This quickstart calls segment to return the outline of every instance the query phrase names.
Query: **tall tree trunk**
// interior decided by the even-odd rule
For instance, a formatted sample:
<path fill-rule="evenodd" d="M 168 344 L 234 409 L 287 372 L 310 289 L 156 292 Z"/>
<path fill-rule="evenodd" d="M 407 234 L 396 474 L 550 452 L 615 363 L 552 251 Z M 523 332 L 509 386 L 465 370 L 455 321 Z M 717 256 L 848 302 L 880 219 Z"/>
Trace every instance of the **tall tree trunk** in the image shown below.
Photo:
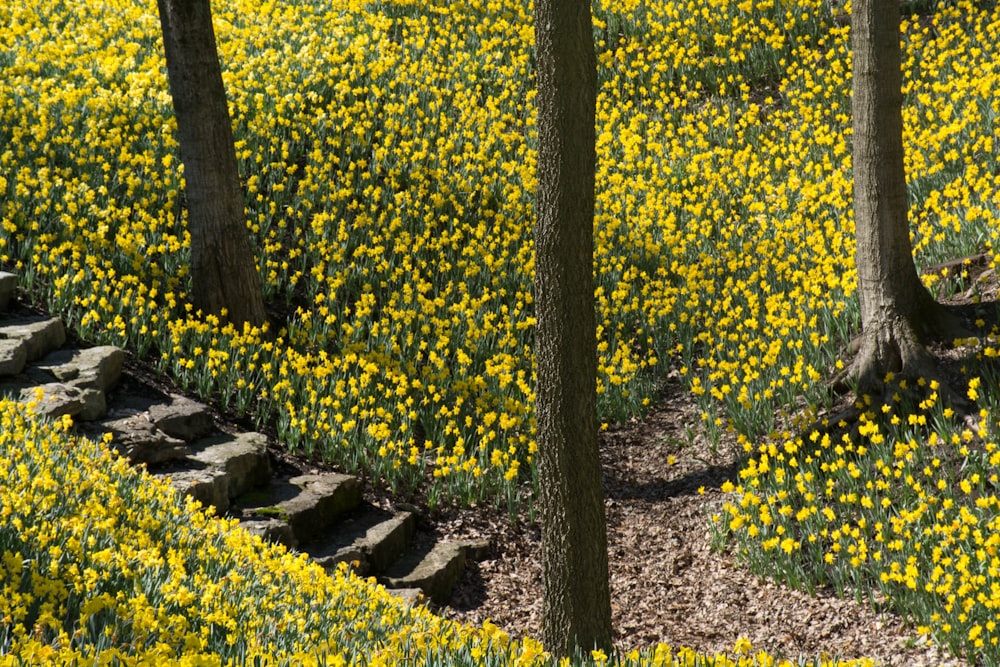
<path fill-rule="evenodd" d="M 567 655 L 575 648 L 608 647 L 611 637 L 606 525 L 597 438 L 596 393 L 596 334 L 593 271 L 593 237 L 595 166 L 596 60 L 588 0 L 535 0 L 538 97 L 538 173 L 535 239 L 535 277 L 538 463 L 544 595 L 542 635 L 547 649 L 558 655 Z"/>
<path fill-rule="evenodd" d="M 861 349 L 850 372 L 857 378 L 859 392 L 873 391 L 881 387 L 887 372 L 930 377 L 936 373 L 933 360 L 921 341 L 953 330 L 954 323 L 921 283 L 914 264 L 909 233 L 908 208 L 903 149 L 902 92 L 899 3 L 894 0 L 856 0 L 852 3 L 853 131 L 854 203 L 857 240 L 856 260 L 862 323 Z"/>
<path fill-rule="evenodd" d="M 216 44 L 209 0 L 158 0 L 170 89 L 177 121 L 181 160 L 184 166 L 189 230 L 191 238 L 192 305 L 206 313 L 227 313 L 226 319 L 235 323 L 263 324 L 266 318 L 260 279 L 249 240 L 231 126 Z"/>

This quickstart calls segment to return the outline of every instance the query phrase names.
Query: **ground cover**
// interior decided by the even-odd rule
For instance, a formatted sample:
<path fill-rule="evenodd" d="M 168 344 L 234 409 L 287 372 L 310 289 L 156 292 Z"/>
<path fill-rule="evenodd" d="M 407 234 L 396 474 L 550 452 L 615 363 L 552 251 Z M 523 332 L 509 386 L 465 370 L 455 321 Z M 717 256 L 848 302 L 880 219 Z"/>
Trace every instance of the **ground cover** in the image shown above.
<path fill-rule="evenodd" d="M 740 561 L 737 545 L 732 540 L 724 550 L 706 526 L 732 497 L 720 488 L 725 481 L 737 479 L 741 458 L 727 446 L 714 453 L 706 440 L 687 441 L 683 425 L 698 413 L 696 404 L 675 386 L 646 418 L 610 429 L 600 437 L 608 522 L 610 581 L 616 646 L 641 646 L 664 642 L 690 646 L 709 653 L 727 650 L 740 640 L 777 657 L 830 655 L 846 659 L 868 657 L 878 664 L 914 667 L 966 667 L 975 664 L 919 635 L 880 598 L 841 597 L 829 586 L 810 593 L 756 574 Z M 469 624 L 488 619 L 516 637 L 533 636 L 541 618 L 540 535 L 526 520 L 512 525 L 505 516 L 491 517 L 480 508 L 475 513 L 451 509 L 435 519 L 439 528 L 492 539 L 495 552 L 490 558 L 470 566 L 443 613 Z"/>
<path fill-rule="evenodd" d="M 250 535 L 233 521 L 216 518 L 163 482 L 131 467 L 103 444 L 69 434 L 69 420 L 52 422 L 33 415 L 33 406 L 0 400 L 0 470 L 6 483 L 0 488 L 0 665 L 243 665 L 548 665 L 540 644 L 528 638 L 513 641 L 494 624 L 461 625 L 402 602 L 371 581 L 365 581 L 342 569 L 332 576 L 306 558 Z M 620 665 L 750 666 L 777 664 L 771 656 L 744 643 L 717 657 L 663 644 L 622 654 Z M 573 664 L 607 664 L 607 655 L 584 653 Z M 797 665 L 862 665 L 870 663 L 808 660 Z"/>
<path fill-rule="evenodd" d="M 144 5 L 78 7 L 72 2 L 5 8 L 3 115 L 3 261 L 22 274 L 27 288 L 89 338 L 131 346 L 198 394 L 275 424 L 288 447 L 382 479 L 396 490 L 426 485 L 433 499 L 517 496 L 532 477 L 531 200 L 534 183 L 530 15 L 522 4 L 299 3 L 252 12 L 219 7 L 217 20 L 251 224 L 276 322 L 271 332 L 233 330 L 186 308 L 186 235 L 176 151 L 155 17 Z M 851 254 L 847 32 L 841 8 L 820 3 L 783 6 L 722 3 L 690 15 L 675 5 L 600 5 L 595 12 L 601 74 L 597 232 L 601 412 L 609 422 L 639 413 L 653 398 L 658 380 L 674 367 L 700 400 L 709 434 L 732 427 L 751 440 L 769 431 L 785 405 L 823 400 L 816 386 L 857 320 Z M 906 21 L 907 146 L 918 259 L 924 264 L 970 253 L 991 241 L 995 176 L 983 159 L 992 152 L 992 13 L 966 5 Z"/>
<path fill-rule="evenodd" d="M 530 499 L 532 478 L 531 241 L 534 136 L 530 15 L 527 3 L 302 2 L 245 9 L 235 4 L 215 8 L 253 235 L 276 322 L 270 331 L 236 330 L 187 309 L 183 199 L 155 14 L 140 4 L 55 2 L 1 6 L 0 46 L 0 262 L 20 273 L 32 297 L 63 316 L 88 340 L 127 345 L 190 390 L 274 428 L 290 450 L 363 472 L 399 494 L 418 490 L 429 502 L 494 500 L 515 507 Z M 822 380 L 838 367 L 857 319 L 851 237 L 848 25 L 840 5 L 806 1 L 786 4 L 713 2 L 694 12 L 678 3 L 600 3 L 594 7 L 600 66 L 597 250 L 601 411 L 609 426 L 654 404 L 663 377 L 674 376 L 698 406 L 689 437 L 734 443 L 750 457 L 721 522 L 750 564 L 806 588 L 823 585 L 884 594 L 939 641 L 995 662 L 993 492 L 996 336 L 985 313 L 976 339 L 959 342 L 967 361 L 952 377 L 965 406 L 943 405 L 940 388 L 908 384 L 828 424 L 789 421 L 797 414 L 821 421 L 837 404 Z M 904 4 L 905 135 L 915 251 L 921 268 L 973 255 L 982 276 L 993 271 L 997 208 L 996 123 L 997 10 L 987 3 Z M 984 296 L 973 265 L 959 263 L 928 272 L 924 280 L 938 295 Z"/>

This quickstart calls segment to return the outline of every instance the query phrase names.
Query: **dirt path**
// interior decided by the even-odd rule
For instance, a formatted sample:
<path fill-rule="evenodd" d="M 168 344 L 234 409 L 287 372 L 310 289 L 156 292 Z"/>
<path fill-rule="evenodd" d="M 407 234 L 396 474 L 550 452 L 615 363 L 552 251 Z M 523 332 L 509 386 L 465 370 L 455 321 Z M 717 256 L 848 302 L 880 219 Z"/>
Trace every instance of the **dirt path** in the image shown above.
<path fill-rule="evenodd" d="M 828 655 L 846 658 L 873 657 L 888 664 L 927 667 L 960 667 L 968 664 L 935 647 L 927 647 L 893 614 L 874 612 L 869 604 L 822 594 L 816 597 L 761 579 L 739 565 L 730 551 L 720 552 L 711 547 L 710 515 L 721 511 L 723 496 L 720 485 L 736 476 L 737 462 L 724 445 L 715 456 L 704 443 L 689 443 L 683 425 L 695 423 L 696 412 L 688 397 L 678 392 L 666 399 L 647 419 L 606 432 L 601 439 L 609 533 L 610 578 L 616 643 L 630 649 L 660 642 L 710 652 L 731 651 L 738 637 L 748 638 L 755 647 L 781 657 Z M 488 618 L 513 635 L 539 635 L 541 604 L 539 531 L 523 522 L 513 526 L 505 515 L 462 511 L 449 516 L 446 525 L 475 530 L 494 541 L 493 558 L 471 566 L 444 613 L 458 620 L 476 623 Z"/>

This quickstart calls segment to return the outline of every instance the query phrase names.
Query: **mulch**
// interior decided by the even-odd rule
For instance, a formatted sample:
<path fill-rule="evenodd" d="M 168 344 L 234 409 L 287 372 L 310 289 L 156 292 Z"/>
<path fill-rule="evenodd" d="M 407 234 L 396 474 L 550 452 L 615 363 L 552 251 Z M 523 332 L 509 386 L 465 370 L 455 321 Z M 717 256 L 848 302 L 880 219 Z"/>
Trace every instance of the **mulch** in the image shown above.
<path fill-rule="evenodd" d="M 677 390 L 669 393 L 646 419 L 615 427 L 602 434 L 600 441 L 608 526 L 610 582 L 615 645 L 627 650 L 663 642 L 674 647 L 687 646 L 706 653 L 732 652 L 738 638 L 749 639 L 756 651 L 762 649 L 780 658 L 816 657 L 873 658 L 885 664 L 919 667 L 963 667 L 970 664 L 935 646 L 928 646 L 898 615 L 879 609 L 877 603 L 840 598 L 823 589 L 814 596 L 753 574 L 737 560 L 732 548 L 713 545 L 710 516 L 723 510 L 722 482 L 735 479 L 740 463 L 727 443 L 714 447 L 698 437 L 691 438 L 684 426 L 696 423 L 698 412 L 690 397 Z M 487 507 L 470 510 L 445 510 L 435 520 L 439 530 L 489 538 L 494 548 L 487 559 L 470 565 L 442 614 L 458 621 L 478 624 L 488 619 L 515 637 L 540 636 L 541 608 L 540 531 L 523 515 L 513 522 L 507 514 Z"/>

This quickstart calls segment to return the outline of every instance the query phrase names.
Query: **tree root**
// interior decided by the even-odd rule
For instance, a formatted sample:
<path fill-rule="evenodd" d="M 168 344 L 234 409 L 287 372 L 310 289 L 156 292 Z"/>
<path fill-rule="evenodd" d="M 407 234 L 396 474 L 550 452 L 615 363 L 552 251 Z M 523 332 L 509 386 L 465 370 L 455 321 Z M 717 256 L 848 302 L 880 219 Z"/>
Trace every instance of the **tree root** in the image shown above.
<path fill-rule="evenodd" d="M 939 395 L 956 409 L 968 407 L 968 402 L 950 386 L 950 382 L 941 373 L 934 355 L 926 347 L 927 342 L 938 341 L 947 343 L 972 336 L 959 319 L 942 305 L 932 302 L 930 307 L 923 309 L 919 317 L 887 319 L 881 326 L 868 328 L 852 341 L 849 350 L 854 356 L 853 361 L 830 381 L 830 389 L 837 394 L 847 393 L 853 388 L 857 395 L 881 396 L 886 390 L 886 378 L 891 376 L 917 380 L 936 381 L 939 386 Z"/>

